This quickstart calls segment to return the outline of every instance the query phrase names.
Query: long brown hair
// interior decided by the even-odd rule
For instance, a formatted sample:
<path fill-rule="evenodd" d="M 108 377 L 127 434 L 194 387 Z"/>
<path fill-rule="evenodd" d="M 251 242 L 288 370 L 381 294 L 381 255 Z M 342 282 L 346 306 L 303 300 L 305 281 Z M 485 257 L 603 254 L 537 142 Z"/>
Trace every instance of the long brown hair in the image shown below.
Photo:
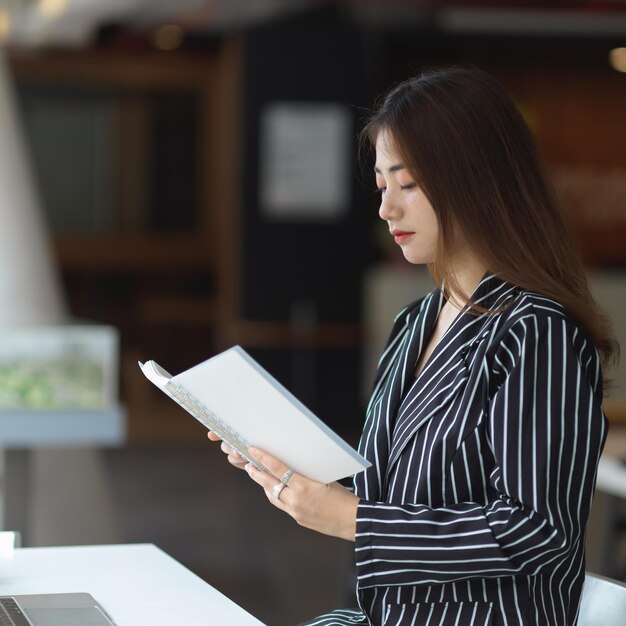
<path fill-rule="evenodd" d="M 485 312 L 462 291 L 448 261 L 453 245 L 455 226 L 459 227 L 468 243 L 489 269 L 508 282 L 551 298 L 563 305 L 582 326 L 600 353 L 605 366 L 617 359 L 619 347 L 613 336 L 608 318 L 601 312 L 590 292 L 582 262 L 552 188 L 543 170 L 531 132 L 511 99 L 493 76 L 479 69 L 454 67 L 423 73 L 394 87 L 368 120 L 362 135 L 374 145 L 381 130 L 388 132 L 400 157 L 422 187 L 433 207 L 439 221 L 439 243 L 436 259 L 429 267 L 436 285 L 446 284 L 446 290 L 460 295 L 475 313 Z"/>

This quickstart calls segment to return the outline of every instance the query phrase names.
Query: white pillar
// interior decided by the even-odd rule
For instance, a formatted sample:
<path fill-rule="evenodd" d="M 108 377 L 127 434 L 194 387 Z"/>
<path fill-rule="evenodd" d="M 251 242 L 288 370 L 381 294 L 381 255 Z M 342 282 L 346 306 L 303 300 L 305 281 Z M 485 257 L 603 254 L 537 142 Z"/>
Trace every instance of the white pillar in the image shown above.
<path fill-rule="evenodd" d="M 62 323 L 66 317 L 66 310 L 59 280 L 40 208 L 39 199 L 25 149 L 10 77 L 0 48 L 0 329 L 17 325 L 44 325 Z M 62 146 L 59 146 L 59 158 L 63 158 Z"/>

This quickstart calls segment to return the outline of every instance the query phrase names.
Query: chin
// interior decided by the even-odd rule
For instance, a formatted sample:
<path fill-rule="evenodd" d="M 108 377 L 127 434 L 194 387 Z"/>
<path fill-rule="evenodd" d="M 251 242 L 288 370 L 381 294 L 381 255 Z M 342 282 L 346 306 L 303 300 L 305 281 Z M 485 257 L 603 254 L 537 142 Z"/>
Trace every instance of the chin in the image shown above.
<path fill-rule="evenodd" d="M 422 264 L 429 264 L 434 262 L 434 255 L 426 255 L 422 253 L 419 253 L 413 250 L 403 250 L 404 257 L 409 263 L 417 265 Z"/>

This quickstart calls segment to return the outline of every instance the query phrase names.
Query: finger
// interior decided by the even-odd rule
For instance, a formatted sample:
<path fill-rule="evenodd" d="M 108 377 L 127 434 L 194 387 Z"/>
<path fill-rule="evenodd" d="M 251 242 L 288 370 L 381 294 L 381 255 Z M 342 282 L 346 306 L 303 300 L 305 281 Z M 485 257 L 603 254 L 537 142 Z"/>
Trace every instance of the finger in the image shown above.
<path fill-rule="evenodd" d="M 233 450 L 231 454 L 228 454 L 227 459 L 229 463 L 236 467 L 240 469 L 244 469 L 248 461 L 242 457 L 237 452 Z"/>
<path fill-rule="evenodd" d="M 248 463 L 244 466 L 246 470 L 252 479 L 264 489 L 271 492 L 273 488 L 279 481 L 273 476 L 263 471 L 256 468 L 253 463 Z"/>
<path fill-rule="evenodd" d="M 247 463 L 244 468 L 252 479 L 263 488 L 266 496 L 271 503 L 278 508 L 286 512 L 288 504 L 284 501 L 285 493 L 289 490 L 287 486 L 283 488 L 277 499 L 273 494 L 273 490 L 276 485 L 281 483 L 277 479 L 262 471 L 255 468 L 252 463 Z"/>
<path fill-rule="evenodd" d="M 207 434 L 208 439 L 214 442 L 222 440 L 221 439 L 215 432 L 211 431 L 210 430 Z"/>
<path fill-rule="evenodd" d="M 270 502 L 282 510 L 288 512 L 292 495 L 293 480 L 296 479 L 296 484 L 301 477 L 295 474 L 292 474 L 286 485 L 281 491 L 277 499 L 274 495 L 274 487 L 282 482 L 281 479 L 289 469 L 287 465 L 272 455 L 255 447 L 251 447 L 247 449 L 253 459 L 257 461 L 270 471 L 272 475 L 266 473 L 256 469 L 253 464 L 249 464 L 245 468 L 253 480 L 263 487 Z"/>
<path fill-rule="evenodd" d="M 229 445 L 222 441 L 220 445 L 221 451 L 227 454 L 227 460 L 234 466 L 240 469 L 243 469 L 248 461 L 242 457 L 238 451 L 230 447 Z M 214 438 L 210 437 L 212 441 L 219 441 L 221 440 L 218 436 L 211 432 L 209 432 L 209 436 L 214 434 Z"/>
<path fill-rule="evenodd" d="M 283 477 L 289 468 L 287 465 L 275 457 L 264 451 L 254 447 L 250 447 L 248 450 L 253 459 L 259 462 L 268 469 L 275 478 L 279 480 Z M 272 483 L 273 485 L 276 481 L 272 479 Z M 293 479 L 293 475 L 289 481 L 289 483 Z"/>
<path fill-rule="evenodd" d="M 235 452 L 229 445 L 224 442 L 223 441 L 220 445 L 220 450 L 226 454 L 231 454 L 234 452 Z"/>
<path fill-rule="evenodd" d="M 248 461 L 248 460 L 244 458 L 238 450 L 234 448 L 223 442 L 221 443 L 220 448 L 224 453 L 228 455 L 228 460 L 232 463 L 242 467 L 243 468 Z"/>
<path fill-rule="evenodd" d="M 247 463 L 245 460 L 238 459 L 231 456 L 230 456 L 228 457 L 227 458 L 228 462 L 235 467 L 242 470 L 246 468 L 245 467 Z"/>

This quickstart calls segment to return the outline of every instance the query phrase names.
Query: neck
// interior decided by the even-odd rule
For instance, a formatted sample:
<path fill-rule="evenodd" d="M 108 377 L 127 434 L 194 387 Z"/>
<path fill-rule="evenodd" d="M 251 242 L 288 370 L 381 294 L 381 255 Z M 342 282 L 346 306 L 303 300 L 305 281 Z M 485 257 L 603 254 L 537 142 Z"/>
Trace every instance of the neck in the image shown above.
<path fill-rule="evenodd" d="M 465 302 L 465 299 L 462 294 L 469 296 L 473 293 L 482 278 L 488 269 L 476 256 L 468 252 L 469 253 L 456 255 L 451 264 L 452 271 L 458 283 L 461 293 L 454 291 L 449 293 L 448 301 L 453 307 L 461 309 Z"/>

